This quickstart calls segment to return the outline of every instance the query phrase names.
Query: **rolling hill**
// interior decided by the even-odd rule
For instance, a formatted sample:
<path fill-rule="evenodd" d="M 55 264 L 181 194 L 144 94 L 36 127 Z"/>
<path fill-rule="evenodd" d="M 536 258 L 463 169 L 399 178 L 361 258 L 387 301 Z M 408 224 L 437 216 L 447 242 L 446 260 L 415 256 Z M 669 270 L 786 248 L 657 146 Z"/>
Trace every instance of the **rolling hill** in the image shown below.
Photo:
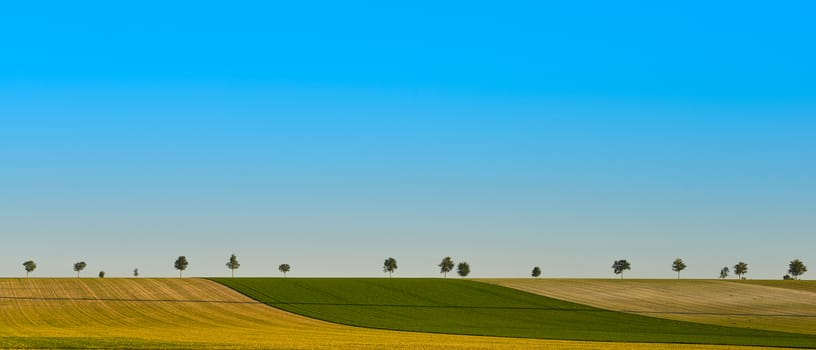
<path fill-rule="evenodd" d="M 327 321 L 363 327 L 424 332 L 574 340 L 634 342 L 661 342 L 803 347 L 816 347 L 816 336 L 692 323 L 607 310 L 538 295 L 492 284 L 456 279 L 317 278 L 313 279 L 251 278 L 221 278 L 216 280 L 254 299 L 283 310 Z"/>
<path fill-rule="evenodd" d="M 669 319 L 754 329 L 816 334 L 816 289 L 812 289 L 815 284 L 810 281 L 751 281 L 707 280 L 569 279 L 484 279 L 483 282 L 509 287 L 541 295 L 612 310 Z"/>
<path fill-rule="evenodd" d="M 583 343 L 427 334 L 374 330 L 337 325 L 296 315 L 263 305 L 215 282 L 202 279 L 94 279 L 33 279 L 0 279 L 0 348 L 129 348 L 169 349 L 176 348 L 252 349 L 384 349 L 515 349 L 546 348 L 550 346 L 581 348 Z M 604 344 L 590 345 L 596 349 L 607 349 Z M 613 344 L 611 349 L 624 349 Z"/>
<path fill-rule="evenodd" d="M 262 304 L 218 283 L 202 279 L 101 279 L 93 278 L 33 279 L 0 279 L 0 348 L 87 348 L 170 349 L 174 348 L 231 349 L 544 349 L 585 350 L 735 350 L 760 348 L 723 345 L 675 344 L 632 342 L 604 342 L 451 335 L 369 329 L 335 324 L 297 315 Z M 459 324 L 455 312 L 441 317 Z M 617 328 L 618 332 L 627 332 L 626 328 Z M 417 290 L 418 297 L 426 292 Z"/>

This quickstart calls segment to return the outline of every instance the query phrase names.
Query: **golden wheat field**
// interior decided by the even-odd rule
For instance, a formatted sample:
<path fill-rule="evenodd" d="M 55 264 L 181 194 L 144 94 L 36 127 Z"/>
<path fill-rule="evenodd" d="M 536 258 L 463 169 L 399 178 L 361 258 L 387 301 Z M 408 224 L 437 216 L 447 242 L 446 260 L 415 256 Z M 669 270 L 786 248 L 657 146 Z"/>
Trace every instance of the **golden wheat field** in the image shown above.
<path fill-rule="evenodd" d="M 591 342 L 503 338 L 432 334 L 366 329 L 333 324 L 302 317 L 263 305 L 212 281 L 201 279 L 0 279 L 0 347 L 40 347 L 44 340 L 48 347 L 71 343 L 87 347 L 105 347 L 114 346 L 151 348 L 162 347 L 329 349 L 608 349 L 612 350 L 635 349 L 749 349 L 744 347 L 728 346 Z"/>
<path fill-rule="evenodd" d="M 811 281 L 767 281 L 763 282 L 710 280 L 562 279 L 484 279 L 483 281 L 551 297 L 613 310 L 684 321 L 749 328 L 811 334 L 816 334 L 816 292 Z"/>

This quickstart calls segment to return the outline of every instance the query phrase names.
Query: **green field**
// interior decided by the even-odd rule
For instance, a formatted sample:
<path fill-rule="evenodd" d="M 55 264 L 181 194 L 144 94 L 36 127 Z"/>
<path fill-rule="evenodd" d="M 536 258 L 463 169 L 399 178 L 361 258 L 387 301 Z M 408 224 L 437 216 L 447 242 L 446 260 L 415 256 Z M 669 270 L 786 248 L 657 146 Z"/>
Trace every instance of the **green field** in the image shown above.
<path fill-rule="evenodd" d="M 266 304 L 298 314 L 336 323 L 373 328 L 442 333 L 552 339 L 603 341 L 690 343 L 798 347 L 816 347 L 816 336 L 812 335 L 767 331 L 684 322 L 606 310 L 546 297 L 504 287 L 473 281 L 449 279 L 397 279 L 331 278 L 310 279 L 256 278 L 215 278 L 214 280 Z"/>

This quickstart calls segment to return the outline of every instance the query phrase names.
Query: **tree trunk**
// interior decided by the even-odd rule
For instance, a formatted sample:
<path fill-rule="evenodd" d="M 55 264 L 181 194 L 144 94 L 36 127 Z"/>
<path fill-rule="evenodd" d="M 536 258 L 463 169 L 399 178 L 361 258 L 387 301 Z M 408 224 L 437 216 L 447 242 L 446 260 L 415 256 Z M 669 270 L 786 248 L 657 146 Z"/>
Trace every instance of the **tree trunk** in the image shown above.
<path fill-rule="evenodd" d="M 234 278 L 234 269 L 231 269 L 231 277 Z"/>

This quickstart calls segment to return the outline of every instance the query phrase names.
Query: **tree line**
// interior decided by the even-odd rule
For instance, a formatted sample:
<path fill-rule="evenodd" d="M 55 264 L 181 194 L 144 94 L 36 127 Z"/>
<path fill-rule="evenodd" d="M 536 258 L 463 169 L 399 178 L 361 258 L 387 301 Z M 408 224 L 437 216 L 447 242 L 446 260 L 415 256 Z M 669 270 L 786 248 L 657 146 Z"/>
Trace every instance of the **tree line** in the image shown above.
<path fill-rule="evenodd" d="M 471 272 L 469 263 L 463 261 L 456 264 L 450 256 L 446 256 L 442 260 L 438 265 L 440 272 L 443 276 L 443 278 L 446 278 L 448 272 L 451 272 L 455 265 L 457 274 L 462 277 L 468 276 Z M 392 257 L 390 257 L 384 260 L 383 267 L 383 271 L 389 273 L 389 279 L 398 267 L 396 259 Z"/>
<path fill-rule="evenodd" d="M 443 278 L 447 278 L 447 273 L 456 268 L 456 273 L 461 277 L 467 277 L 471 271 L 469 263 L 465 261 L 457 263 L 449 256 L 445 256 L 438 265 Z M 806 266 L 799 258 L 789 262 L 787 274 L 782 277 L 786 280 L 798 280 L 807 270 Z M 614 261 L 612 265 L 613 273 L 623 278 L 624 272 L 631 269 L 631 263 L 624 259 Z M 383 272 L 388 273 L 389 279 L 398 268 L 397 259 L 388 256 L 383 263 Z M 744 275 L 748 273 L 748 264 L 741 261 L 733 266 L 733 274 L 739 279 L 745 279 Z M 187 268 L 189 264 L 186 256 L 180 256 L 174 261 L 174 266 L 179 272 L 179 278 L 183 278 L 183 273 Z M 671 263 L 671 270 L 677 273 L 677 278 L 680 279 L 680 273 L 688 267 L 682 259 L 678 258 Z M 235 271 L 241 266 L 236 255 L 232 253 L 226 264 L 227 268 L 231 270 L 231 276 L 234 277 Z M 22 263 L 27 277 L 37 268 L 37 264 L 32 259 Z M 79 278 L 81 272 L 88 266 L 83 260 L 73 264 L 73 269 Z M 719 279 L 726 279 L 732 271 L 727 265 L 726 266 L 719 270 Z M 291 270 L 290 264 L 279 264 L 278 269 L 284 276 Z M 540 266 L 534 266 L 530 275 L 535 278 L 539 277 L 542 272 Z M 137 267 L 133 271 L 133 277 L 139 277 L 139 271 Z M 104 271 L 100 271 L 98 275 L 102 279 L 106 275 Z"/>
<path fill-rule="evenodd" d="M 183 273 L 187 268 L 189 264 L 186 256 L 179 256 L 174 262 L 174 268 L 179 271 L 179 278 L 183 278 Z M 226 264 L 226 266 L 232 271 L 232 277 L 234 277 L 234 272 L 241 266 L 235 254 L 232 254 Z M 27 278 L 37 268 L 37 264 L 32 260 L 27 260 L 23 265 Z M 87 263 L 83 261 L 80 261 L 73 264 L 73 271 L 77 273 L 77 277 L 79 278 L 82 271 L 87 267 Z M 291 270 L 291 266 L 288 264 L 279 264 L 278 269 L 286 278 L 286 274 Z M 132 275 L 135 277 L 139 277 L 140 273 L 138 268 L 134 268 Z M 106 275 L 105 271 L 101 271 L 97 274 L 100 278 L 104 278 Z"/>
<path fill-rule="evenodd" d="M 803 274 L 807 272 L 807 268 L 801 260 L 795 259 L 788 264 L 788 274 L 784 275 L 783 279 L 787 280 L 792 279 L 797 280 Z M 612 267 L 614 274 L 619 274 L 623 279 L 623 272 L 627 270 L 631 270 L 631 264 L 625 259 L 613 261 Z M 737 277 L 739 279 L 745 279 L 744 275 L 748 273 L 748 264 L 741 261 L 733 266 L 733 272 Z M 672 271 L 677 272 L 677 278 L 680 279 L 680 272 L 686 269 L 687 266 L 683 260 L 678 258 L 672 262 L 671 267 Z M 726 279 L 731 271 L 727 265 L 719 271 L 719 279 Z M 536 277 L 536 271 L 534 270 L 534 277 Z"/>

